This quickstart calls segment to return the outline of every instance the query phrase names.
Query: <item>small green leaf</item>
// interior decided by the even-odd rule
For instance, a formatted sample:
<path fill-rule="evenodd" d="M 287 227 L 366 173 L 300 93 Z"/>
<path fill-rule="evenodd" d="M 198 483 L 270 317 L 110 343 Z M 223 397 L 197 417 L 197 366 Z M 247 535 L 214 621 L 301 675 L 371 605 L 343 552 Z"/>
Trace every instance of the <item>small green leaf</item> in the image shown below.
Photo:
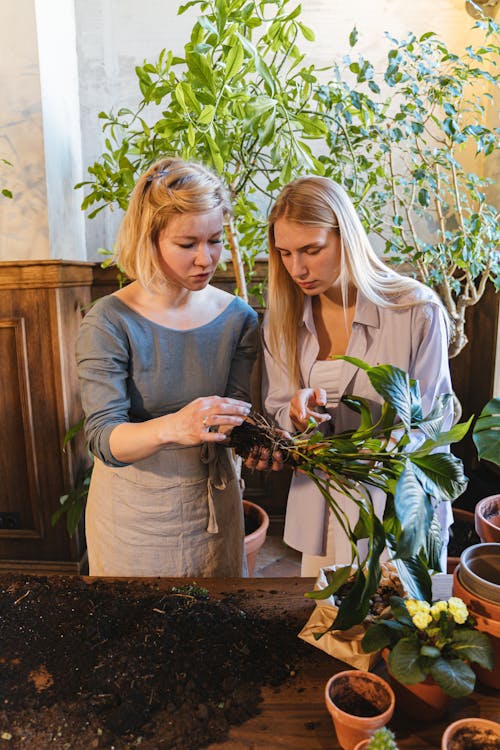
<path fill-rule="evenodd" d="M 358 40 L 359 35 L 358 31 L 356 27 L 354 27 L 350 33 L 349 38 L 349 44 L 352 48 L 353 47 L 355 46 Z"/>
<path fill-rule="evenodd" d="M 225 79 L 229 80 L 239 73 L 241 72 L 244 58 L 244 52 L 241 44 L 236 37 L 228 54 L 226 62 Z"/>

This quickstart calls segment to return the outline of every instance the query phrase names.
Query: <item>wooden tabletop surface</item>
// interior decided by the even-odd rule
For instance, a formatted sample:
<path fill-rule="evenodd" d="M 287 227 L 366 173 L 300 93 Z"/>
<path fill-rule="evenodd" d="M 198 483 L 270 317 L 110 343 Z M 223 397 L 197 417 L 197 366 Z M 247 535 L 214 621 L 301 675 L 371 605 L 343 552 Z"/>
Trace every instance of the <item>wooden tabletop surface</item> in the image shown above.
<path fill-rule="evenodd" d="M 324 686 L 331 674 L 352 668 L 310 645 L 311 658 L 304 661 L 288 683 L 278 688 L 264 688 L 260 714 L 240 726 L 232 728 L 227 741 L 209 746 L 209 750 L 319 750 L 338 750 L 339 746 L 331 720 L 324 703 Z M 245 609 L 256 610 L 268 615 L 272 612 L 287 612 L 292 626 L 299 631 L 315 606 L 313 601 L 304 597 L 304 593 L 313 589 L 314 579 L 291 577 L 284 578 L 218 579 L 199 579 L 196 583 L 208 589 L 214 598 L 237 593 L 244 596 Z M 475 692 L 464 698 L 452 699 L 447 718 L 440 722 L 414 721 L 405 717 L 396 710 L 389 726 L 395 732 L 399 750 L 439 750 L 444 728 L 454 720 L 467 717 L 480 717 L 500 721 L 500 692 L 477 683 Z M 166 587 L 185 584 L 185 579 L 154 579 Z M 381 661 L 373 671 L 387 678 L 384 665 Z"/>

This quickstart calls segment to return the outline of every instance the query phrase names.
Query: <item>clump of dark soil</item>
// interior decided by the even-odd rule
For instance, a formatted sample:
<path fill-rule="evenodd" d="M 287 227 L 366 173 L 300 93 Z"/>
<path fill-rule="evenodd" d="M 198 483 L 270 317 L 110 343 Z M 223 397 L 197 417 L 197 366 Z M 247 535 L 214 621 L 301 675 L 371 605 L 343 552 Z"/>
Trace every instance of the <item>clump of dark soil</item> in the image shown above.
<path fill-rule="evenodd" d="M 453 736 L 449 746 L 449 750 L 499 750 L 500 746 L 500 738 L 498 734 L 489 729 L 485 729 L 472 727 L 465 727 L 457 730 Z"/>
<path fill-rule="evenodd" d="M 282 613 L 271 620 L 243 611 L 233 597 L 212 601 L 204 591 L 194 587 L 165 591 L 155 584 L 101 581 L 89 583 L 77 578 L 8 576 L 0 580 L 0 736 L 8 741 L 9 750 L 46 747 L 76 750 L 103 747 L 118 750 L 140 746 L 142 750 L 193 750 L 226 737 L 231 724 L 239 724 L 258 712 L 261 685 L 280 685 L 289 678 L 304 648 Z"/>

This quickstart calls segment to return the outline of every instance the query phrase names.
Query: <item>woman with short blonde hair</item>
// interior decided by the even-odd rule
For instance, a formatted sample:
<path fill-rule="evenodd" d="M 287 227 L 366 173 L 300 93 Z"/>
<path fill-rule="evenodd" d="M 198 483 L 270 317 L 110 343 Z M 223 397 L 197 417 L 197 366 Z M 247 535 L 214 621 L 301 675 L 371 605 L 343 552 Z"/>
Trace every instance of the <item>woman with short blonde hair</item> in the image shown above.
<path fill-rule="evenodd" d="M 221 255 L 224 221 L 231 210 L 226 187 L 203 165 L 168 157 L 157 162 L 138 179 L 118 234 L 117 259 L 132 283 L 96 302 L 84 318 L 77 342 L 77 358 L 87 439 L 95 460 L 86 509 L 86 532 L 90 574 L 98 576 L 239 576 L 245 574 L 243 511 L 240 486 L 229 448 L 223 446 L 226 430 L 242 423 L 249 411 L 250 378 L 256 353 L 257 315 L 244 301 L 210 284 Z"/>

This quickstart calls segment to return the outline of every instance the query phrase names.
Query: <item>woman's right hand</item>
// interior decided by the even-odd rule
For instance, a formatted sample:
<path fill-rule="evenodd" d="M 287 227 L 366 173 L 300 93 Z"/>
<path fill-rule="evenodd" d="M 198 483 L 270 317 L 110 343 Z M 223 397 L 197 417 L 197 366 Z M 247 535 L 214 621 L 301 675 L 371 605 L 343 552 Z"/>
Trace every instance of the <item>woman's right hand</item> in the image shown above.
<path fill-rule="evenodd" d="M 318 411 L 318 407 L 325 407 L 327 402 L 326 390 L 322 388 L 305 388 L 297 391 L 291 400 L 290 405 L 290 418 L 296 429 L 302 433 L 307 427 L 309 419 L 313 419 L 319 424 L 331 419 L 331 416 L 323 411 Z"/>
<path fill-rule="evenodd" d="M 197 398 L 175 413 L 168 415 L 169 423 L 169 431 L 173 431 L 176 437 L 175 442 L 188 446 L 197 445 L 201 442 L 223 442 L 227 437 L 227 432 L 244 421 L 252 409 L 250 403 L 227 397 L 210 396 Z"/>

